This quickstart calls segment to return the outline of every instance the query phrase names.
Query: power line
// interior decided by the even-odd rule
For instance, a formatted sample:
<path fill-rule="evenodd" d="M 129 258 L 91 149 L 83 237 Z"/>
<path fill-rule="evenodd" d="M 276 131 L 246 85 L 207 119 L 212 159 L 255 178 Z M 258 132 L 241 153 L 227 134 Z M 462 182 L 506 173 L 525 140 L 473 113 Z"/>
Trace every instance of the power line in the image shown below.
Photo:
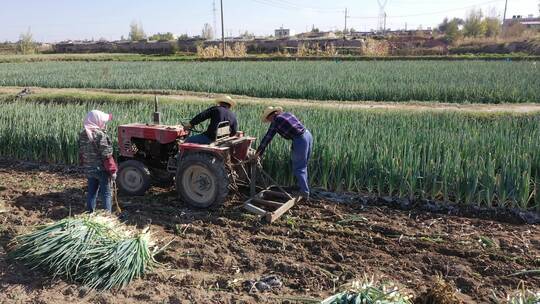
<path fill-rule="evenodd" d="M 506 0 L 491 0 L 493 1 L 489 1 L 485 2 L 458 8 L 445 10 L 441 11 L 430 12 L 415 14 L 407 15 L 389 16 L 392 18 L 401 18 L 414 17 L 430 15 L 448 13 L 448 12 L 459 11 L 464 9 L 473 8 L 480 5 L 485 5 L 487 4 L 498 3 Z M 368 16 L 350 16 L 351 19 L 377 19 L 380 17 Z"/>
<path fill-rule="evenodd" d="M 299 5 L 295 3 L 289 1 L 283 0 L 268 0 L 266 1 L 275 2 L 282 3 L 282 4 L 301 9 L 329 12 L 341 12 L 344 11 L 340 8 L 327 8 L 321 7 L 305 6 Z"/>
<path fill-rule="evenodd" d="M 287 1 L 281 0 L 250 0 L 252 1 L 261 4 L 277 8 L 286 9 L 293 10 L 291 9 L 298 10 L 303 10 L 314 11 L 320 13 L 342 13 L 344 9 L 338 8 L 322 8 L 316 7 L 300 6 L 296 4 Z"/>
<path fill-rule="evenodd" d="M 321 11 L 336 12 L 342 12 L 343 10 L 344 9 L 338 8 L 332 8 L 322 7 L 304 6 L 300 6 L 295 3 L 289 2 L 291 1 L 281 0 L 273 0 L 271 1 L 281 2 L 285 4 L 293 5 L 300 8 L 311 10 Z"/>

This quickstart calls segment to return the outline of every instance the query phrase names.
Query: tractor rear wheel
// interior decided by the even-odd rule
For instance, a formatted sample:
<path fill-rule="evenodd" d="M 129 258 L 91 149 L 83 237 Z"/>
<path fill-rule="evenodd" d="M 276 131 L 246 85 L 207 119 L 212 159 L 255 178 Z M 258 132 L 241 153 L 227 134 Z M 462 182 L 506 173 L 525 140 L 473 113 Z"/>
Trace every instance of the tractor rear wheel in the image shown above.
<path fill-rule="evenodd" d="M 141 162 L 134 160 L 129 160 L 121 163 L 120 162 L 119 169 L 117 176 L 117 183 L 120 191 L 125 194 L 135 196 L 143 196 L 150 187 L 151 183 L 151 175 L 149 169 Z"/>
<path fill-rule="evenodd" d="M 197 208 L 207 208 L 213 205 L 218 205 L 224 202 L 228 193 L 228 186 L 229 182 L 226 168 L 222 158 L 206 153 L 192 153 L 183 157 L 180 161 L 176 177 L 176 188 L 181 198 L 184 201 Z"/>

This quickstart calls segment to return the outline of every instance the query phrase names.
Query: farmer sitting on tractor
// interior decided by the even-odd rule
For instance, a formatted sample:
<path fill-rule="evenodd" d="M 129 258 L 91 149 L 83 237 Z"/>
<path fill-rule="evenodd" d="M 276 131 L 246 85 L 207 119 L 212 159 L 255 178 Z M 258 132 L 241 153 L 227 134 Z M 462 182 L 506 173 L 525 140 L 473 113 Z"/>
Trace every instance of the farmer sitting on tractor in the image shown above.
<path fill-rule="evenodd" d="M 256 151 L 256 156 L 261 157 L 267 146 L 272 140 L 277 132 L 284 138 L 292 141 L 292 166 L 300 191 L 300 195 L 303 199 L 308 200 L 310 191 L 308 184 L 308 174 L 307 167 L 311 152 L 313 140 L 310 132 L 292 113 L 286 112 L 280 107 L 267 107 L 264 111 L 261 118 L 264 122 L 271 123 L 269 128 Z"/>
<path fill-rule="evenodd" d="M 92 110 L 87 115 L 84 121 L 84 128 L 79 135 L 79 160 L 80 164 L 85 170 L 88 180 L 87 211 L 91 213 L 95 211 L 98 191 L 102 200 L 105 205 L 105 209 L 112 212 L 112 198 L 111 183 L 116 179 L 117 167 L 113 157 L 113 149 L 111 141 L 107 134 L 105 129 L 106 123 L 112 120 L 112 115 L 98 110 Z"/>
<path fill-rule="evenodd" d="M 210 123 L 206 131 L 198 135 L 191 136 L 187 138 L 186 143 L 209 144 L 215 141 L 218 127 L 222 122 L 229 122 L 230 136 L 234 136 L 237 131 L 237 122 L 236 115 L 231 110 L 237 103 L 229 96 L 225 96 L 215 100 L 217 105 L 209 108 L 194 117 L 185 127 L 189 129 L 209 119 L 210 119 Z"/>

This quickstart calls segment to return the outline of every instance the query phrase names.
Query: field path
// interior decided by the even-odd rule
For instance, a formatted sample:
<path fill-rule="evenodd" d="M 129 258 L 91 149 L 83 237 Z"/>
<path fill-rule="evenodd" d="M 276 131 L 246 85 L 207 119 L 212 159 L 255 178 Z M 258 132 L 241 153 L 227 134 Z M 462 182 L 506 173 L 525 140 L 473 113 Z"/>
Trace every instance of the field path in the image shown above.
<path fill-rule="evenodd" d="M 366 109 L 397 110 L 422 111 L 443 111 L 474 112 L 495 113 L 499 112 L 522 113 L 527 113 L 540 112 L 540 104 L 536 103 L 523 103 L 517 104 L 513 103 L 499 104 L 463 104 L 413 101 L 409 102 L 384 102 L 366 101 L 362 102 L 356 101 L 317 101 L 301 99 L 265 98 L 261 98 L 238 95 L 231 95 L 241 104 L 255 104 L 304 107 L 313 107 L 337 109 L 355 109 L 359 110 Z M 219 94 L 184 91 L 173 91 L 123 90 L 99 89 L 78 89 L 68 88 L 62 89 L 52 88 L 41 88 L 33 87 L 31 89 L 33 94 L 105 94 L 139 96 L 157 95 L 180 101 L 209 101 Z M 0 94 L 15 94 L 21 91 L 23 87 L 0 87 Z"/>

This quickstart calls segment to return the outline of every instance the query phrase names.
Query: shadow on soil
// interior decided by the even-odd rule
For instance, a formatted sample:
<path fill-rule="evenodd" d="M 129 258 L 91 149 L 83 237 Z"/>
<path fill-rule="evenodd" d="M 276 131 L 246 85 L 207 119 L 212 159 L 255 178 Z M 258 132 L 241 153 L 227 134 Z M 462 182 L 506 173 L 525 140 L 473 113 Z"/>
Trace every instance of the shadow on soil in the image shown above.
<path fill-rule="evenodd" d="M 365 206 L 386 206 L 396 210 L 436 214 L 452 215 L 472 219 L 476 218 L 516 224 L 540 224 L 540 213 L 533 211 L 525 211 L 518 209 L 477 207 L 426 200 L 411 200 L 395 197 L 379 197 L 369 194 L 342 194 L 323 191 L 323 195 L 320 199 L 328 202 L 357 204 Z M 121 218 L 131 224 L 142 226 L 152 223 L 166 227 L 178 224 L 178 217 L 183 218 L 182 225 L 190 218 L 194 220 L 212 221 L 217 215 L 237 218 L 242 215 L 237 209 L 231 210 L 238 202 L 209 210 L 199 210 L 191 208 L 179 201 L 173 188 L 165 188 L 154 187 L 143 197 L 125 197 L 120 194 L 120 204 L 124 212 Z M 45 215 L 54 221 L 70 214 L 70 205 L 72 214 L 78 214 L 85 211 L 84 207 L 85 197 L 82 189 L 73 188 L 60 192 L 52 193 L 37 197 L 29 202 L 21 198 L 21 206 L 31 210 L 40 210 Z M 84 177 L 79 167 L 75 166 L 57 165 L 25 161 L 15 161 L 0 157 L 0 168 L 6 168 L 23 173 L 44 172 L 60 174 L 80 178 Z M 49 203 L 58 210 L 51 211 L 46 209 Z M 32 205 L 37 200 L 38 202 L 47 201 L 44 205 Z M 58 199 L 62 200 L 61 196 L 69 198 L 58 204 Z M 98 202 L 98 208 L 103 205 Z"/>
<path fill-rule="evenodd" d="M 77 188 L 67 188 L 60 192 L 54 192 L 38 195 L 28 193 L 24 193 L 13 201 L 12 205 L 16 207 L 35 212 L 39 212 L 42 217 L 54 220 L 59 220 L 68 216 L 82 213 L 85 209 L 83 204 L 85 195 L 83 189 Z"/>
<path fill-rule="evenodd" d="M 175 230 L 180 225 L 185 225 L 196 221 L 200 223 L 214 223 L 221 218 L 225 218 L 229 220 L 240 220 L 245 213 L 236 207 L 241 205 L 232 196 L 225 205 L 206 210 L 192 208 L 179 200 L 173 188 L 152 187 L 144 197 L 134 197 L 119 195 L 118 200 L 121 210 L 121 214 L 115 213 L 124 223 L 142 228 L 150 224 L 162 226 L 166 230 Z M 71 215 L 76 215 L 86 212 L 86 188 L 67 188 L 62 191 L 40 194 L 24 193 L 13 200 L 13 206 L 26 210 L 39 213 L 40 217 L 56 221 Z M 99 198 L 96 206 L 99 210 L 104 206 Z M 113 202 L 113 211 L 116 209 Z"/>

